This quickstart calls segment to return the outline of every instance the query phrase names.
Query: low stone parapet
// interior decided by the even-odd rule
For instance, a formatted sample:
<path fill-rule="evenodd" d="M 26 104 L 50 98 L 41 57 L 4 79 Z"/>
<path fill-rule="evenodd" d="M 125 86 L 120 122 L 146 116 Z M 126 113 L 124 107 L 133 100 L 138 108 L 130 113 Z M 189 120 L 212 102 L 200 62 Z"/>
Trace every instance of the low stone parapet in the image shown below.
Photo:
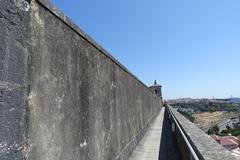
<path fill-rule="evenodd" d="M 178 147 L 184 160 L 196 159 L 205 160 L 236 160 L 236 159 L 232 154 L 232 153 L 220 145 L 215 141 L 208 135 L 200 129 L 193 123 L 191 122 L 178 112 L 170 106 L 168 106 L 169 116 L 170 119 L 171 117 L 172 124 L 172 128 L 177 138 Z M 194 158 L 193 154 L 196 154 L 197 158 L 195 158 Z M 189 143 L 190 147 L 186 144 Z M 192 153 L 191 150 L 194 152 L 196 153 Z M 183 133 L 184 135 L 181 134 Z"/>

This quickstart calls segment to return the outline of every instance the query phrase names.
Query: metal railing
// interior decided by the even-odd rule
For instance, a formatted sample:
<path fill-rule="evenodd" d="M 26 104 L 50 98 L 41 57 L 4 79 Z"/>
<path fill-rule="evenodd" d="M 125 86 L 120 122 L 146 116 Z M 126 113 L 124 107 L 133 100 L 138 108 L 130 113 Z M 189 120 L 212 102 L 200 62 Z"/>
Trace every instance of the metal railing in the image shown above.
<path fill-rule="evenodd" d="M 172 111 L 172 109 L 168 104 L 167 109 L 169 114 L 172 118 L 173 122 L 179 131 L 183 139 L 187 146 L 187 148 L 189 151 L 191 155 L 191 158 L 189 159 L 194 160 L 199 160 L 199 159 L 195 151 L 189 141 L 182 129 L 179 124 L 179 123 L 176 118 Z"/>

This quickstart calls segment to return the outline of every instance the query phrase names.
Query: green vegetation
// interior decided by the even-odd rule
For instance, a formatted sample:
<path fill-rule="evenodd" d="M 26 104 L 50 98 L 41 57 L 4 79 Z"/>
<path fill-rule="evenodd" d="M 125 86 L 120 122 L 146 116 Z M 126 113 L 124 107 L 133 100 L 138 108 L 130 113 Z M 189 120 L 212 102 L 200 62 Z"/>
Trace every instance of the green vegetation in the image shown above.
<path fill-rule="evenodd" d="M 220 111 L 235 112 L 239 111 L 240 107 L 240 105 L 238 104 L 222 103 L 214 102 L 216 103 L 210 102 L 194 102 L 190 103 L 177 103 L 171 106 L 175 107 L 179 107 L 187 109 L 191 109 L 195 112 L 199 111 L 200 112 L 211 112 Z"/>
<path fill-rule="evenodd" d="M 212 130 L 210 129 L 209 128 L 207 134 L 209 135 L 213 134 Z"/>
<path fill-rule="evenodd" d="M 214 125 L 212 130 L 213 130 L 214 135 L 215 134 L 218 134 L 219 132 L 219 126 L 218 125 Z"/>
<path fill-rule="evenodd" d="M 221 114 L 223 117 L 219 117 L 220 118 L 219 121 L 224 117 L 224 115 L 230 114 L 230 113 L 231 112 L 238 113 L 240 112 L 240 104 L 223 103 L 217 102 L 201 101 L 201 102 L 181 103 L 175 103 L 174 105 L 170 105 L 173 107 L 178 109 L 178 112 L 185 116 L 188 119 L 192 122 L 195 122 L 195 119 L 192 115 L 193 114 L 201 114 L 209 112 L 213 114 L 215 114 L 211 112 L 221 111 L 219 112 L 225 111 L 225 112 L 224 114 Z M 215 134 L 221 136 L 231 135 L 235 136 L 239 136 L 240 134 L 240 127 L 239 125 L 233 126 L 236 128 L 232 129 L 229 126 L 229 128 L 219 133 L 219 127 L 218 125 L 214 125 L 214 126 L 209 129 L 208 129 L 207 133 L 210 134 Z M 202 117 L 202 118 L 203 126 L 208 126 L 206 122 L 207 121 L 209 121 L 214 122 L 218 117 L 216 116 L 208 116 L 207 119 L 203 119 L 205 117 Z M 199 121 L 199 118 L 196 119 L 197 120 Z M 229 113 L 227 113 L 226 112 L 229 112 Z"/>
<path fill-rule="evenodd" d="M 213 134 L 219 135 L 219 126 L 217 125 L 215 125 L 211 128 L 213 129 L 208 129 L 208 135 Z"/>
<path fill-rule="evenodd" d="M 222 136 L 226 136 L 230 134 L 233 136 L 239 136 L 240 134 L 240 127 L 237 127 L 233 129 L 223 130 L 222 133 L 221 131 L 219 135 Z"/>

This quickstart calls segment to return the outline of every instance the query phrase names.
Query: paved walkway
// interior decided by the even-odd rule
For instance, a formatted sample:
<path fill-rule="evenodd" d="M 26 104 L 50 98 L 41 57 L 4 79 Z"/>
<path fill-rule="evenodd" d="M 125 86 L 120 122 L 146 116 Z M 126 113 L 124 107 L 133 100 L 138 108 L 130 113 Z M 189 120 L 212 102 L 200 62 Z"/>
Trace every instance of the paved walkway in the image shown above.
<path fill-rule="evenodd" d="M 133 152 L 129 159 L 130 160 L 158 160 L 160 143 L 162 127 L 164 115 L 165 108 L 162 108 L 161 112 L 159 114 L 153 122 L 153 123 L 149 128 L 142 140 L 139 143 L 136 148 Z"/>
<path fill-rule="evenodd" d="M 169 118 L 168 115 L 167 111 L 165 111 L 164 116 L 164 118 L 162 126 L 163 126 L 162 129 L 160 147 L 159 156 L 159 160 L 181 160 L 180 154 L 178 149 L 177 146 L 176 138 L 174 134 L 171 129 L 171 123 Z"/>
<path fill-rule="evenodd" d="M 162 108 L 161 112 L 159 114 L 156 118 L 153 123 L 149 128 L 142 140 L 139 143 L 136 148 L 133 152 L 129 159 L 130 160 L 177 160 L 181 160 L 180 155 L 176 146 L 176 141 L 174 135 L 171 131 L 171 124 L 166 111 L 165 112 L 165 108 Z"/>

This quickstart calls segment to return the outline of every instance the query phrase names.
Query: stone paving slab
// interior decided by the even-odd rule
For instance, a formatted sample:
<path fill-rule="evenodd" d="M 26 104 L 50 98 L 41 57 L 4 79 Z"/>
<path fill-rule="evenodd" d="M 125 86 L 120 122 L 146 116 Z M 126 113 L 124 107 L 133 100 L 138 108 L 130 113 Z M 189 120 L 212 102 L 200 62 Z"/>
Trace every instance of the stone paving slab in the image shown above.
<path fill-rule="evenodd" d="M 165 108 L 163 107 L 161 111 L 152 124 L 149 128 L 142 140 L 139 143 L 136 148 L 133 152 L 129 159 L 130 160 L 158 160 L 160 143 L 162 130 L 164 116 Z"/>

